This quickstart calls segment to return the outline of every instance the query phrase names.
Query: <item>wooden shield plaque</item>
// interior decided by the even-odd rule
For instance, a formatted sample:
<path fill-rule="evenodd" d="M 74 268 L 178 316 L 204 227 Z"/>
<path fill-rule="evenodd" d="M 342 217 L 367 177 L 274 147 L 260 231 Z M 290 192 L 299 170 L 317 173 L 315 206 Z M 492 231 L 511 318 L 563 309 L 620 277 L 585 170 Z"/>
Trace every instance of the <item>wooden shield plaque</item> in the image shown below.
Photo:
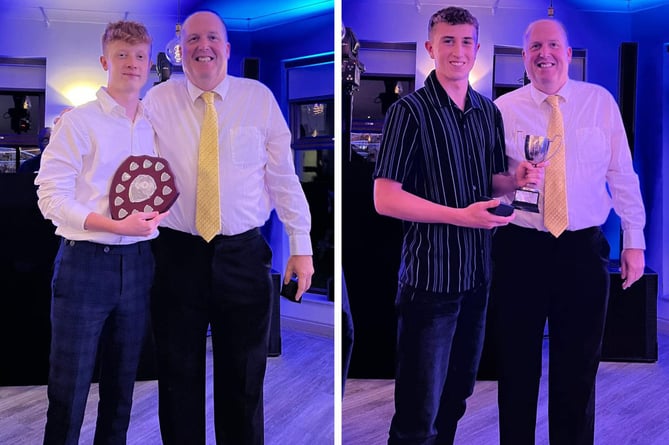
<path fill-rule="evenodd" d="M 131 214 L 139 212 L 150 212 L 157 211 L 161 213 L 167 211 L 172 205 L 179 195 L 172 172 L 167 161 L 160 157 L 145 155 L 141 156 L 130 156 L 122 163 L 114 174 L 110 188 L 109 199 L 111 217 L 115 220 L 121 220 Z"/>

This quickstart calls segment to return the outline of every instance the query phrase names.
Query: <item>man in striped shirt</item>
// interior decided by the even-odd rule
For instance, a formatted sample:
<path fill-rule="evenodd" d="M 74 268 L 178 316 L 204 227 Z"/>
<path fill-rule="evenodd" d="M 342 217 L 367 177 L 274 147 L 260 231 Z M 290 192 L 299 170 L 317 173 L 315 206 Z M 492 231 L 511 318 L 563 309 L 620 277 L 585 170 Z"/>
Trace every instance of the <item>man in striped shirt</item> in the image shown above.
<path fill-rule="evenodd" d="M 508 224 L 516 215 L 498 216 L 488 211 L 501 203 L 496 199 L 479 202 L 482 197 L 499 195 L 542 178 L 544 169 L 522 162 L 514 176 L 507 176 L 502 116 L 491 101 L 472 89 L 467 80 L 478 52 L 478 21 L 465 8 L 449 7 L 436 12 L 430 19 L 425 47 L 435 64 L 423 87 L 393 104 L 387 112 L 383 137 L 375 169 L 374 202 L 378 213 L 403 220 L 404 233 L 396 306 L 398 317 L 397 355 L 395 387 L 395 412 L 389 432 L 389 444 L 445 444 L 453 442 L 458 421 L 465 412 L 466 400 L 472 393 L 481 352 L 491 271 L 491 229 Z"/>

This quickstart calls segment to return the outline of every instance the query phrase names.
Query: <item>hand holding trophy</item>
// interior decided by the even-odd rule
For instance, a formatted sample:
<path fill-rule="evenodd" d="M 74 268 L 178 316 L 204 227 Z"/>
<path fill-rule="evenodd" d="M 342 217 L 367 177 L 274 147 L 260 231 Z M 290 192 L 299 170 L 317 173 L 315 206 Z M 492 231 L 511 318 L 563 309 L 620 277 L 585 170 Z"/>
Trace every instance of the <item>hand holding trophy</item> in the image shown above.
<path fill-rule="evenodd" d="M 555 152 L 548 156 L 550 146 L 558 139 L 556 137 L 552 140 L 545 136 L 527 135 L 523 132 L 518 132 L 521 137 L 521 143 L 524 143 L 524 149 L 525 157 L 535 168 L 538 164 L 550 159 L 555 153 Z M 536 189 L 536 184 L 528 183 L 526 186 L 516 189 L 514 196 L 514 200 L 512 204 L 516 209 L 535 213 L 539 213 L 539 206 L 540 190 Z"/>

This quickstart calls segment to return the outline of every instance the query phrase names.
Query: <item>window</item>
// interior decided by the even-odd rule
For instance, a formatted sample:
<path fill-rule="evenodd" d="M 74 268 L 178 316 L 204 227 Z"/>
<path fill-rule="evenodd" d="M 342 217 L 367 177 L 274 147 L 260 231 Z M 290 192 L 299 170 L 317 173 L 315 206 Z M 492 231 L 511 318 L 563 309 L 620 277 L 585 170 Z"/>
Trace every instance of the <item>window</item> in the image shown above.
<path fill-rule="evenodd" d="M 354 93 L 352 109 L 352 131 L 365 133 L 370 132 L 381 133 L 386 113 L 390 105 L 405 95 L 414 91 L 414 77 L 395 75 L 362 75 L 359 90 Z"/>
<path fill-rule="evenodd" d="M 38 134 L 44 125 L 45 102 L 44 91 L 2 89 L 0 92 L 0 145 L 7 146 L 37 146 L 38 142 Z"/>
<path fill-rule="evenodd" d="M 334 135 L 334 101 L 332 97 L 316 98 L 290 102 L 290 113 L 291 131 L 293 138 L 293 142 L 292 146 L 296 150 L 311 149 L 333 149 L 334 145 L 333 141 Z"/>
<path fill-rule="evenodd" d="M 309 205 L 311 216 L 311 238 L 315 271 L 309 293 L 324 295 L 333 301 L 334 251 L 334 85 L 334 53 L 326 53 L 284 61 L 286 71 L 289 126 L 291 130 L 296 170 Z"/>

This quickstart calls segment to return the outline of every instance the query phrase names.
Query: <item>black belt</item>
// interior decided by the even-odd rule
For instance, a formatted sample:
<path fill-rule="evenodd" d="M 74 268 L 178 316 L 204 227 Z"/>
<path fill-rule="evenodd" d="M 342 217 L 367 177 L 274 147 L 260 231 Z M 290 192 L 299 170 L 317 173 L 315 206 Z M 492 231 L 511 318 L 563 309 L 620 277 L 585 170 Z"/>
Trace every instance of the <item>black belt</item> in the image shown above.
<path fill-rule="evenodd" d="M 252 238 L 261 235 L 260 228 L 256 227 L 235 235 L 216 235 L 209 243 L 213 244 L 217 242 L 236 241 Z M 160 236 L 196 239 L 205 242 L 200 236 L 165 227 L 160 227 Z"/>
<path fill-rule="evenodd" d="M 598 234 L 601 230 L 601 226 L 594 226 L 586 228 L 577 230 L 565 230 L 557 239 L 567 238 L 572 237 L 594 236 Z M 529 228 L 513 224 L 510 224 L 506 227 L 525 231 L 531 231 L 534 233 L 544 234 L 553 238 L 555 238 L 550 232 L 544 231 L 539 230 L 534 228 Z"/>

